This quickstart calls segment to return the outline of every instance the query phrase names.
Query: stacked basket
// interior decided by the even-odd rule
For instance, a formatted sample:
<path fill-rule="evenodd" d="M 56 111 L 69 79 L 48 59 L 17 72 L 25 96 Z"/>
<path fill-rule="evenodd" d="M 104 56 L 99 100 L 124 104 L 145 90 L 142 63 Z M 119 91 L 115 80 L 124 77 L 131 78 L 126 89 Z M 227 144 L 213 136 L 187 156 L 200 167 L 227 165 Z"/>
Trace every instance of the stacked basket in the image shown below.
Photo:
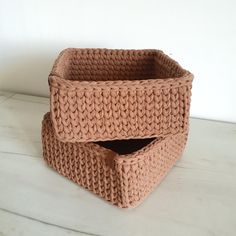
<path fill-rule="evenodd" d="M 136 206 L 147 196 L 164 177 L 181 155 L 187 139 L 191 89 L 193 75 L 184 69 L 176 62 L 159 50 L 119 50 L 97 49 L 65 49 L 58 57 L 49 76 L 49 81 L 51 96 L 51 110 L 44 117 L 42 130 L 43 155 L 47 164 L 63 175 L 115 205 L 124 208 Z"/>

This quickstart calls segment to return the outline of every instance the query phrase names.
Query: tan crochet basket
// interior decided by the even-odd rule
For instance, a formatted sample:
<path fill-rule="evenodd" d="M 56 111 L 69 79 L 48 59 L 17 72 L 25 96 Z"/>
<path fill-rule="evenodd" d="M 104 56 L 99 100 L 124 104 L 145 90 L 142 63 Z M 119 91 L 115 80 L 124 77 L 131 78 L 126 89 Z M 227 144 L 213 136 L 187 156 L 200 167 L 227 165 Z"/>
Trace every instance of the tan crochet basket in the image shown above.
<path fill-rule="evenodd" d="M 97 49 L 67 49 L 62 51 L 55 63 L 49 77 L 49 81 L 51 93 L 51 116 L 56 135 L 59 140 L 65 142 L 74 142 L 95 141 L 136 138 L 155 137 L 159 136 L 163 137 L 185 131 L 188 126 L 190 100 L 193 75 L 189 72 L 185 70 L 176 62 L 159 50 L 119 50 Z"/>
<path fill-rule="evenodd" d="M 180 133 L 163 138 L 156 138 L 115 141 L 105 141 L 93 143 L 90 142 L 86 143 L 76 142 L 78 143 L 68 143 L 57 140 L 51 121 L 49 113 L 44 116 L 42 131 L 43 155 L 47 164 L 69 179 L 91 191 L 115 205 L 124 208 L 137 206 L 154 188 L 161 181 L 181 155 L 186 142 L 187 133 Z"/>

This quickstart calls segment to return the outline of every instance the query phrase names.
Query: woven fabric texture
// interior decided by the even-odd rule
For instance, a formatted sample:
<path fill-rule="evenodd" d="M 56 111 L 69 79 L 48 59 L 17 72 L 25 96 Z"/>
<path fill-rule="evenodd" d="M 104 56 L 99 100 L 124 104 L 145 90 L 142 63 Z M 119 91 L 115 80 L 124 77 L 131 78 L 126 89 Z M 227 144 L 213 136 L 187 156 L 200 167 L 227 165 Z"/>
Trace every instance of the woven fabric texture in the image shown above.
<path fill-rule="evenodd" d="M 119 155 L 119 145 L 112 143 L 120 141 L 99 142 L 95 143 L 89 142 L 77 142 L 73 143 L 69 142 L 62 142 L 57 139 L 49 113 L 44 116 L 42 128 L 42 133 L 43 155 L 46 162 L 59 173 L 96 194 L 115 205 L 122 208 L 134 207 L 144 200 L 145 198 L 164 177 L 181 155 L 186 142 L 187 134 L 182 132 L 163 138 L 155 138 L 144 141 L 139 145 L 137 139 L 134 147 L 135 151 L 129 154 Z M 115 148 L 118 152 L 114 152 Z M 126 154 L 129 151 L 125 150 Z"/>
<path fill-rule="evenodd" d="M 55 63 L 49 76 L 49 80 L 51 95 L 51 117 L 56 135 L 59 140 L 63 142 L 78 142 L 97 141 L 152 137 L 166 137 L 172 134 L 176 134 L 184 132 L 188 129 L 188 124 L 191 90 L 193 75 L 189 72 L 185 70 L 176 62 L 162 52 L 157 50 L 119 50 L 97 49 L 72 49 L 62 51 Z"/>

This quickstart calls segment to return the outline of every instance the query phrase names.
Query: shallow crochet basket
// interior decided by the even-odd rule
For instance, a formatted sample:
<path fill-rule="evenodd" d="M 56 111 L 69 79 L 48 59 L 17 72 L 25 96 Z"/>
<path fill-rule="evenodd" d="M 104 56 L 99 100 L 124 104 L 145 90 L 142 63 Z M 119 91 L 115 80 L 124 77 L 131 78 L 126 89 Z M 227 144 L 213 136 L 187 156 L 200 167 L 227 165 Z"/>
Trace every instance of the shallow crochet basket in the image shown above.
<path fill-rule="evenodd" d="M 57 140 L 52 124 L 49 113 L 44 116 L 42 131 L 43 155 L 47 164 L 53 168 L 61 174 L 78 184 L 93 192 L 113 204 L 123 208 L 134 207 L 138 205 L 154 188 L 161 181 L 181 155 L 186 142 L 187 134 L 183 133 L 176 134 L 165 138 L 154 138 L 130 140 L 103 141 L 93 143 L 89 142 L 85 143 L 68 143 Z"/>
<path fill-rule="evenodd" d="M 51 95 L 51 116 L 56 136 L 60 140 L 64 142 L 76 142 L 109 140 L 165 136 L 185 131 L 188 126 L 190 100 L 193 75 L 189 72 L 185 70 L 176 62 L 159 50 L 119 50 L 97 49 L 72 49 L 62 51 L 55 63 L 49 76 L 49 80 Z"/>

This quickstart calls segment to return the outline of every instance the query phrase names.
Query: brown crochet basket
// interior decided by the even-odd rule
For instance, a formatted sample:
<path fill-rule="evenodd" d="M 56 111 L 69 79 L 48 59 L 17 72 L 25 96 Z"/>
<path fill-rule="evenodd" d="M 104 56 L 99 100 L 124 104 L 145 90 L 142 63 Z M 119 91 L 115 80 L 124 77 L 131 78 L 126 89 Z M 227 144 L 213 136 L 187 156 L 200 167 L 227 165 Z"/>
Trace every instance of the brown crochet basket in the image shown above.
<path fill-rule="evenodd" d="M 97 49 L 72 49 L 62 51 L 55 63 L 49 77 L 49 81 L 51 94 L 51 116 L 56 136 L 60 141 L 67 142 L 102 141 L 107 140 L 153 137 L 159 136 L 164 137 L 170 134 L 175 134 L 186 131 L 188 124 L 191 89 L 193 75 L 189 72 L 185 70 L 176 62 L 159 50 L 119 50 Z"/>
<path fill-rule="evenodd" d="M 62 142 L 57 139 L 52 124 L 49 112 L 44 117 L 42 129 L 43 157 L 48 164 L 61 174 L 78 184 L 93 192 L 106 200 L 119 207 L 125 208 L 137 206 L 154 188 L 161 181 L 181 155 L 186 142 L 187 133 L 180 133 L 163 138 L 151 138 L 145 139 L 108 141 L 81 143 L 82 142 L 72 143 Z"/>

